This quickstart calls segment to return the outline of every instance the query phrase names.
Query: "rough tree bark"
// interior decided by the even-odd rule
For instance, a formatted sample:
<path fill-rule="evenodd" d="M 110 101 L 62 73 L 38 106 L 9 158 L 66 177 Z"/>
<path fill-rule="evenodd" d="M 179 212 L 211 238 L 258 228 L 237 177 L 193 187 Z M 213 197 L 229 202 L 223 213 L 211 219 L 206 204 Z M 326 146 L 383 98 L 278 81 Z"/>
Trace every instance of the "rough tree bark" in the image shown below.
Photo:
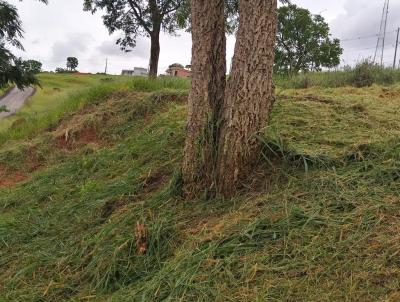
<path fill-rule="evenodd" d="M 224 0 L 192 0 L 191 6 L 192 12 L 192 82 L 191 91 L 189 96 L 188 109 L 187 134 L 185 143 L 182 173 L 183 178 L 185 195 L 194 197 L 205 191 L 210 192 L 215 191 L 215 171 L 217 157 L 218 127 L 226 82 L 226 49 L 225 26 Z"/>
<path fill-rule="evenodd" d="M 159 39 L 160 33 L 160 29 L 157 30 L 151 34 L 151 44 L 149 68 L 149 77 L 152 78 L 156 78 L 158 74 L 158 66 L 160 51 L 160 44 Z"/>
<path fill-rule="evenodd" d="M 239 2 L 239 26 L 232 65 L 232 70 L 225 94 L 222 116 L 221 130 L 219 144 L 217 171 L 218 177 L 218 193 L 223 196 L 229 198 L 235 193 L 242 179 L 246 177 L 256 163 L 260 153 L 261 145 L 254 135 L 258 133 L 266 124 L 275 99 L 272 78 L 277 21 L 277 0 L 244 0 Z"/>

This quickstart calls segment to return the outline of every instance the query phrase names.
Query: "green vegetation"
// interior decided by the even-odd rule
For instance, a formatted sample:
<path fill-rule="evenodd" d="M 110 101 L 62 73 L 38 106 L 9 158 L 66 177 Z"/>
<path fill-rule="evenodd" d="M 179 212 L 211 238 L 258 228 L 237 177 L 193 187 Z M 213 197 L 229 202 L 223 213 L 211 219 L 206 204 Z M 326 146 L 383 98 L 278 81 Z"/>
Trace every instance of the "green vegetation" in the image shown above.
<path fill-rule="evenodd" d="M 55 125 L 63 115 L 73 111 L 93 99 L 107 94 L 114 90 L 122 89 L 128 79 L 121 77 L 114 77 L 93 75 L 91 76 L 84 75 L 56 74 L 41 74 L 38 76 L 42 87 L 38 87 L 36 93 L 18 113 L 6 119 L 0 119 L 0 145 L 9 139 L 14 139 L 23 138 L 36 133 L 41 130 Z"/>
<path fill-rule="evenodd" d="M 275 61 L 274 70 L 276 73 L 291 74 L 296 74 L 300 72 L 315 71 L 320 71 L 324 68 L 334 68 L 340 64 L 340 57 L 343 52 L 339 39 L 331 39 L 330 30 L 329 26 L 321 15 L 313 15 L 309 10 L 299 7 L 294 4 L 290 4 L 282 6 L 278 9 L 278 27 L 277 40 L 275 52 Z"/>
<path fill-rule="evenodd" d="M 310 72 L 294 75 L 290 77 L 283 75 L 276 75 L 275 78 L 276 83 L 279 87 L 287 89 L 290 88 L 300 88 L 319 87 L 332 88 L 348 86 L 361 87 L 365 87 L 370 86 L 374 83 L 380 85 L 391 85 L 397 82 L 400 82 L 400 71 L 389 68 L 383 68 L 366 61 L 360 63 L 354 68 L 349 67 L 342 71 Z"/>
<path fill-rule="evenodd" d="M 157 81 L 150 81 L 144 78 L 137 78 L 133 79 L 128 77 L 97 75 L 51 74 L 41 74 L 38 76 L 42 87 L 38 87 L 36 93 L 18 113 L 6 119 L 0 119 L 0 145 L 10 139 L 18 139 L 27 137 L 35 134 L 44 129 L 52 127 L 64 116 L 99 98 L 105 98 L 111 93 L 120 90 L 131 88 L 147 91 L 156 91 L 168 87 L 175 89 L 189 89 L 189 81 L 186 79 L 175 79 L 167 77 L 161 79 Z"/>
<path fill-rule="evenodd" d="M 165 78 L 158 81 L 135 79 L 112 81 L 102 90 L 98 87 L 80 92 L 79 102 L 74 94 L 62 97 L 64 105 L 52 107 L 58 114 L 50 126 L 30 132 L 30 139 L 9 141 L 0 148 L 0 301 L 330 301 L 395 301 L 399 299 L 398 239 L 400 135 L 400 120 L 396 113 L 400 102 L 400 86 L 359 88 L 314 88 L 295 90 L 280 90 L 271 123 L 260 137 L 265 147 L 258 166 L 240 194 L 230 201 L 217 200 L 193 202 L 179 198 L 180 181 L 179 172 L 186 120 L 187 81 Z M 47 82 L 54 78 L 54 84 L 72 80 L 71 76 L 48 75 Z M 138 252 L 142 245 L 146 253 Z"/>
<path fill-rule="evenodd" d="M 0 87 L 0 97 L 5 93 L 7 92 L 10 87 L 9 85 L 5 85 L 4 87 Z"/>

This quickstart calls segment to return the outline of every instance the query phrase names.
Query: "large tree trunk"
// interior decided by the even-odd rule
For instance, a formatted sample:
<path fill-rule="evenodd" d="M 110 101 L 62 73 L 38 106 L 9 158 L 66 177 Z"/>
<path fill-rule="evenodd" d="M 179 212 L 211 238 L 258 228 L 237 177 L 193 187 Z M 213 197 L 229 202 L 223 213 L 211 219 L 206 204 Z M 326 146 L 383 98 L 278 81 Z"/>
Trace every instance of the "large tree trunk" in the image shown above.
<path fill-rule="evenodd" d="M 275 99 L 272 78 L 277 21 L 277 0 L 248 0 L 239 2 L 239 26 L 231 75 L 226 89 L 222 115 L 221 134 L 219 143 L 218 182 L 218 193 L 225 197 L 230 197 L 236 192 L 241 180 L 247 176 L 259 158 L 261 145 L 255 136 L 266 124 Z"/>
<path fill-rule="evenodd" d="M 160 36 L 160 28 L 155 27 L 155 28 L 151 35 L 151 44 L 150 59 L 149 66 L 150 64 L 149 71 L 149 77 L 152 78 L 156 78 L 158 74 L 158 67 L 160 51 L 160 44 L 159 40 Z"/>
<path fill-rule="evenodd" d="M 194 197 L 205 191 L 215 192 L 215 175 L 214 171 L 216 164 L 218 137 L 218 126 L 226 81 L 226 50 L 225 27 L 224 0 L 192 0 L 191 6 L 192 12 L 192 85 L 189 97 L 188 108 L 187 134 L 185 143 L 182 173 L 184 184 L 184 193 L 188 196 Z"/>

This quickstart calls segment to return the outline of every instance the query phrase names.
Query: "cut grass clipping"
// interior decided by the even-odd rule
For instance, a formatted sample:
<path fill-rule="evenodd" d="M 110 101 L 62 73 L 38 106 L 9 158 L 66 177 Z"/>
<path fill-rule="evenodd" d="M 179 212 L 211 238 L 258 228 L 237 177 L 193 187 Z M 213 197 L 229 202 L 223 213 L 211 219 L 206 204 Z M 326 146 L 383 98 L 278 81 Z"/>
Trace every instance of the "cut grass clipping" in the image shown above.
<path fill-rule="evenodd" d="M 123 89 L 110 89 L 64 115 L 49 128 L 30 133 L 30 139 L 9 141 L 0 148 L 0 165 L 10 173 L 24 172 L 24 178 L 14 184 L 0 187 L 0 300 L 15 301 L 399 301 L 400 274 L 398 259 L 399 244 L 400 172 L 400 125 L 397 111 L 400 101 L 400 86 L 361 88 L 316 88 L 280 91 L 270 124 L 259 137 L 264 146 L 257 168 L 236 198 L 229 201 L 214 200 L 197 202 L 185 201 L 175 194 L 179 189 L 179 172 L 185 130 L 187 86 L 174 82 L 151 82 L 141 79 L 125 85 Z"/>

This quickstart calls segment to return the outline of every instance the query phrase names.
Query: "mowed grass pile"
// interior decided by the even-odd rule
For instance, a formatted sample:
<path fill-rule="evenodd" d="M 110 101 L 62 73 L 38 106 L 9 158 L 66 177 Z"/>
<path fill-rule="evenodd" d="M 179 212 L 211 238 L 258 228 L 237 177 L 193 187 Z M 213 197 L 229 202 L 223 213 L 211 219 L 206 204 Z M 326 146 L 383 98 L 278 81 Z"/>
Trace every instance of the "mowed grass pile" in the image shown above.
<path fill-rule="evenodd" d="M 400 86 L 385 87 L 288 90 L 279 92 L 271 123 L 259 137 L 265 146 L 257 167 L 239 194 L 232 200 L 187 201 L 179 197 L 180 182 L 179 171 L 184 141 L 187 93 L 182 85 L 169 79 L 164 82 L 148 82 L 142 79 L 121 90 L 96 99 L 64 118 L 54 127 L 25 140 L 9 141 L 0 150 L 0 166 L 11 172 L 25 171 L 25 181 L 0 189 L 0 300 L 15 301 L 398 301 L 400 297 L 399 237 L 400 125 L 397 111 L 400 101 Z M 145 242 L 145 253 L 138 253 L 139 244 Z M 139 227 L 146 230 L 145 235 L 138 233 Z"/>

